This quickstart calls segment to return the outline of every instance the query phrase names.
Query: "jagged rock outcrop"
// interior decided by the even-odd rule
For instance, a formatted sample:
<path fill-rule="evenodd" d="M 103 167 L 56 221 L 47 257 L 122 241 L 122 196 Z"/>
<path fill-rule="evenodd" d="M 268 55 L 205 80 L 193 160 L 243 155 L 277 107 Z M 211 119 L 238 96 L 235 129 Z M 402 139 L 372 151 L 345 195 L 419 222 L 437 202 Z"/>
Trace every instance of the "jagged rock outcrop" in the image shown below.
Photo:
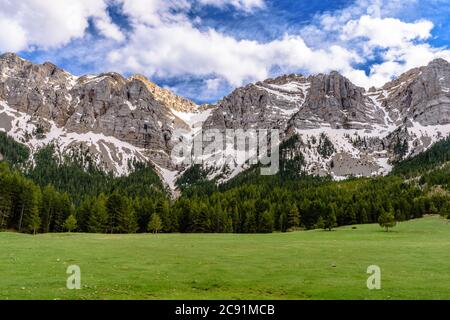
<path fill-rule="evenodd" d="M 234 92 L 216 104 L 216 109 L 211 116 L 205 123 L 203 129 L 209 129 L 285 129 L 288 121 L 300 108 L 303 104 L 307 96 L 310 84 L 306 78 L 300 75 L 289 75 L 252 84 L 242 88 L 236 89 Z"/>
<path fill-rule="evenodd" d="M 60 126 L 64 125 L 73 110 L 70 106 L 71 97 L 69 92 L 75 84 L 77 79 L 49 62 L 42 65 L 37 65 L 20 58 L 17 55 L 8 53 L 0 56 L 0 99 L 4 100 L 12 107 L 20 111 L 54 120 Z"/>
<path fill-rule="evenodd" d="M 389 112 L 391 117 L 395 120 L 398 125 L 409 120 L 418 122 L 422 125 L 444 125 L 450 123 L 450 65 L 446 60 L 438 59 L 433 61 L 427 66 L 414 69 L 404 74 L 397 79 L 386 84 L 383 89 L 386 93 L 386 97 L 383 101 Z"/>
<path fill-rule="evenodd" d="M 146 88 L 145 84 L 138 80 L 128 80 L 117 74 L 110 73 L 91 78 L 80 78 L 69 94 L 73 97 L 71 105 L 73 111 L 64 126 L 67 130 L 83 133 L 89 132 L 102 133 L 109 136 L 113 136 L 136 146 L 156 150 L 169 151 L 172 131 L 178 127 L 183 127 L 183 122 L 179 119 L 167 108 L 159 103 Z"/>
<path fill-rule="evenodd" d="M 5 54 L 0 57 L 0 99 L 5 101 L 10 107 L 35 117 L 42 118 L 40 125 L 46 132 L 52 128 L 45 120 L 53 121 L 58 126 L 70 132 L 75 132 L 80 134 L 95 133 L 114 137 L 137 147 L 146 149 L 149 153 L 155 152 L 164 159 L 162 163 L 169 167 L 170 162 L 169 155 L 173 146 L 172 139 L 173 131 L 179 129 L 189 129 L 188 125 L 173 113 L 177 99 L 175 95 L 165 94 L 176 100 L 166 101 L 161 101 L 161 93 L 155 98 L 155 92 L 163 92 L 165 89 L 157 89 L 156 85 L 152 85 L 153 93 L 149 88 L 149 82 L 143 76 L 126 79 L 117 73 L 108 73 L 92 76 L 74 77 L 63 70 L 50 63 L 39 65 L 24 60 L 13 54 Z M 180 109 L 187 108 L 188 103 L 192 110 L 196 104 L 189 104 L 188 100 L 179 98 L 184 104 Z"/>
<path fill-rule="evenodd" d="M 236 90 L 216 104 L 200 106 L 165 89 L 159 87 L 142 76 L 136 75 L 127 79 L 116 73 L 106 73 L 94 76 L 76 77 L 50 63 L 34 64 L 12 54 L 2 54 L 0 58 L 0 129 L 33 148 L 56 141 L 64 152 L 74 146 L 86 147 L 100 158 L 99 162 L 119 174 L 126 173 L 128 160 L 135 158 L 144 161 L 151 161 L 158 165 L 162 176 L 173 188 L 175 176 L 186 168 L 182 165 L 176 165 L 170 155 L 175 144 L 184 139 L 190 143 L 200 132 L 211 129 L 279 129 L 282 140 L 298 134 L 295 154 L 302 154 L 305 161 L 305 171 L 316 174 L 331 174 L 338 178 L 353 175 L 371 176 L 389 172 L 392 162 L 422 152 L 450 133 L 450 63 L 439 58 L 427 66 L 411 70 L 380 88 L 372 88 L 368 91 L 355 85 L 337 72 L 306 77 L 292 74 L 251 84 Z M 205 165 L 210 169 L 215 167 L 222 174 L 226 161 L 214 162 L 217 157 L 204 155 Z M 227 171 L 230 177 L 241 171 L 242 167 L 234 166 Z"/>
<path fill-rule="evenodd" d="M 337 177 L 353 175 L 371 176 L 389 172 L 393 162 L 424 151 L 450 133 L 449 116 L 450 85 L 449 62 L 439 59 L 424 67 L 411 70 L 381 88 L 372 88 L 368 91 L 353 84 L 346 78 L 336 72 L 327 75 L 321 74 L 308 77 L 287 76 L 254 84 L 238 89 L 218 103 L 216 111 L 206 122 L 204 128 L 234 129 L 239 128 L 274 128 L 281 129 L 283 138 L 298 135 L 303 142 L 298 148 L 304 154 L 307 172 L 321 175 L 330 173 Z M 330 155 L 322 155 L 320 142 L 325 136 L 335 151 Z M 284 106 L 283 116 L 274 110 Z"/>
<path fill-rule="evenodd" d="M 181 112 L 194 112 L 198 110 L 198 106 L 193 102 L 185 98 L 181 97 L 166 89 L 162 88 L 158 86 L 154 83 L 148 80 L 145 76 L 139 75 L 135 75 L 130 78 L 135 79 L 143 82 L 156 100 L 170 109 Z"/>
<path fill-rule="evenodd" d="M 300 129 L 312 129 L 327 126 L 337 129 L 371 129 L 373 124 L 383 124 L 382 114 L 377 111 L 366 94 L 365 89 L 358 87 L 353 84 L 346 78 L 335 71 L 328 75 L 321 74 L 309 77 L 308 80 L 311 84 L 310 92 L 304 104 L 298 113 L 292 118 L 291 125 Z"/>

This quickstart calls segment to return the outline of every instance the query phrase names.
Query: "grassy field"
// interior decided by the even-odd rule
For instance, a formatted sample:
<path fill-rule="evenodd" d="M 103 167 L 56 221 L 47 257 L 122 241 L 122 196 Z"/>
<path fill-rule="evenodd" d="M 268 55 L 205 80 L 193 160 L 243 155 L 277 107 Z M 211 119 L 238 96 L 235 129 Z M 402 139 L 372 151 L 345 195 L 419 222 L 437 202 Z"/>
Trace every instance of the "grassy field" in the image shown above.
<path fill-rule="evenodd" d="M 450 299 L 450 224 L 442 218 L 429 217 L 423 219 L 402 223 L 392 232 L 386 233 L 377 225 L 368 225 L 340 228 L 332 232 L 316 231 L 266 235 L 115 235 L 56 234 L 33 236 L 0 232 L 0 299 Z M 82 290 L 66 290 L 66 270 L 69 265 L 79 265 L 82 273 Z M 368 265 L 379 265 L 382 270 L 382 289 L 378 291 L 369 291 L 366 286 Z"/>

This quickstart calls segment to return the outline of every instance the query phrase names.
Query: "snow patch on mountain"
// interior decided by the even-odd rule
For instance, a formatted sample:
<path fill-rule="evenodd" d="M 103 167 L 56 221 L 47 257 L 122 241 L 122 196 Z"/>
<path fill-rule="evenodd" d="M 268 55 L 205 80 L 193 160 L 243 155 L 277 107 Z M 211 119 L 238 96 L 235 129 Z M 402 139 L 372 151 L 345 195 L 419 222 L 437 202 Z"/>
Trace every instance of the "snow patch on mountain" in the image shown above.
<path fill-rule="evenodd" d="M 0 130 L 5 132 L 14 139 L 26 145 L 31 149 L 32 153 L 49 144 L 54 144 L 59 154 L 64 154 L 72 148 L 79 146 L 87 147 L 95 157 L 97 155 L 97 164 L 103 167 L 107 170 L 111 170 L 117 175 L 125 175 L 129 173 L 128 162 L 136 159 L 144 162 L 149 161 L 145 149 L 139 148 L 113 137 L 98 133 L 88 132 L 82 133 L 69 132 L 63 128 L 58 127 L 53 121 L 38 119 L 9 107 L 3 100 L 0 104 Z M 40 121 L 45 121 L 49 127 L 48 133 L 40 135 L 35 134 Z"/>

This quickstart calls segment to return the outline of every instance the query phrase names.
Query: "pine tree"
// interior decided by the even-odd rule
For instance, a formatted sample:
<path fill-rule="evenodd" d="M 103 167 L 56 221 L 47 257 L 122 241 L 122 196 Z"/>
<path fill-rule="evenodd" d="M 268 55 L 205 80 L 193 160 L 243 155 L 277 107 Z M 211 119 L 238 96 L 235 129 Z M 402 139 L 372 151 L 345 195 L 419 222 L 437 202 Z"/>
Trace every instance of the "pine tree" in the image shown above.
<path fill-rule="evenodd" d="M 286 213 L 285 214 L 284 212 L 280 214 L 279 219 L 279 230 L 282 232 L 286 232 L 288 228 L 287 227 L 287 221 L 288 219 Z"/>
<path fill-rule="evenodd" d="M 106 205 L 107 200 L 105 195 L 101 194 L 99 197 L 94 199 L 90 204 L 90 214 L 88 220 L 88 224 L 87 228 L 89 233 L 103 233 L 107 232 L 108 224 L 108 213 Z"/>
<path fill-rule="evenodd" d="M 124 205 L 119 216 L 119 227 L 120 233 L 134 233 L 137 231 L 138 227 L 137 222 L 133 208 L 130 199 L 126 198 L 124 198 Z"/>
<path fill-rule="evenodd" d="M 274 223 L 273 218 L 273 214 L 269 211 L 265 211 L 262 215 L 260 221 L 258 232 L 261 233 L 272 233 L 273 231 L 273 227 Z"/>
<path fill-rule="evenodd" d="M 59 194 L 57 193 L 55 210 L 54 215 L 54 232 L 62 232 L 66 230 L 64 224 L 68 217 L 72 215 L 75 217 L 75 210 L 72 201 L 67 193 Z"/>
<path fill-rule="evenodd" d="M 170 206 L 169 208 L 169 203 L 166 199 L 160 198 L 162 199 L 159 199 L 156 205 L 154 213 L 158 214 L 162 221 L 162 227 L 165 232 L 172 232 L 176 230 L 177 228 L 176 223 L 176 219 L 171 213 Z"/>
<path fill-rule="evenodd" d="M 138 227 L 136 219 L 133 208 L 130 201 L 127 197 L 121 195 L 116 191 L 107 199 L 106 205 L 108 212 L 108 231 L 112 233 L 135 233 Z"/>
<path fill-rule="evenodd" d="M 20 180 L 21 190 L 18 197 L 17 202 L 17 207 L 19 208 L 18 221 L 18 228 L 19 232 L 24 232 L 33 233 L 39 230 L 34 230 L 30 227 L 31 223 L 31 219 L 37 221 L 37 217 L 39 217 L 39 211 L 40 205 L 42 198 L 40 189 L 29 180 L 22 178 Z"/>
<path fill-rule="evenodd" d="M 146 198 L 136 198 L 134 201 L 134 208 L 139 228 L 138 232 L 147 232 L 147 228 L 150 221 L 152 215 L 155 211 L 155 199 L 148 197 L 144 197 Z"/>
<path fill-rule="evenodd" d="M 158 214 L 153 214 L 149 223 L 148 227 L 148 231 L 153 233 L 155 234 L 159 233 L 162 229 L 162 221 Z"/>
<path fill-rule="evenodd" d="M 211 220 L 209 212 L 207 205 L 202 203 L 199 210 L 198 214 L 196 218 L 195 225 L 196 230 L 194 231 L 201 233 L 206 233 L 211 232 Z"/>
<path fill-rule="evenodd" d="M 53 186 L 47 185 L 42 192 L 41 214 L 42 224 L 43 233 L 47 233 L 51 231 L 54 215 L 56 204 L 56 198 L 57 196 L 56 191 Z"/>
<path fill-rule="evenodd" d="M 387 233 L 389 230 L 389 228 L 392 228 L 396 226 L 396 223 L 394 214 L 392 210 L 387 211 L 383 210 L 378 220 L 379 224 L 383 229 L 384 227 Z"/>
<path fill-rule="evenodd" d="M 288 225 L 288 229 L 294 230 L 298 228 L 300 226 L 300 222 L 299 213 L 297 206 L 294 205 L 289 211 L 288 214 L 287 219 Z"/>
<path fill-rule="evenodd" d="M 77 221 L 74 215 L 72 214 L 65 220 L 64 225 L 64 229 L 68 231 L 69 233 L 76 229 L 77 227 Z"/>
<path fill-rule="evenodd" d="M 78 230 L 81 232 L 90 232 L 89 229 L 89 225 L 92 214 L 92 207 L 95 201 L 95 198 L 87 197 L 85 197 L 81 202 L 76 211 L 76 218 L 78 222 Z"/>
<path fill-rule="evenodd" d="M 29 210 L 29 213 L 25 219 L 25 223 L 28 231 L 33 234 L 36 235 L 39 230 L 41 226 L 40 207 L 42 200 L 42 194 L 39 188 L 38 187 L 34 187 L 32 192 L 31 207 Z"/>
<path fill-rule="evenodd" d="M 254 204 L 252 201 L 244 201 L 240 207 L 240 213 L 241 213 L 244 220 L 243 223 L 243 232 L 246 233 L 256 233 L 258 230 L 258 222 L 256 218 L 256 216 Z"/>
<path fill-rule="evenodd" d="M 9 194 L 8 194 L 6 190 L 0 190 L 0 230 L 7 228 L 9 217 L 10 217 L 12 204 L 11 203 L 11 198 Z M 0 189 L 3 184 L 1 180 L 0 182 Z"/>
<path fill-rule="evenodd" d="M 30 218 L 28 226 L 29 229 L 32 230 L 33 235 L 36 235 L 38 231 L 41 226 L 41 219 L 39 215 L 39 211 L 36 210 Z"/>
<path fill-rule="evenodd" d="M 326 230 L 325 225 L 324 219 L 323 216 L 320 216 L 315 226 L 316 229 L 322 229 Z"/>
<path fill-rule="evenodd" d="M 223 233 L 233 233 L 233 221 L 231 217 L 229 217 L 226 219 L 226 223 L 223 229 Z"/>
<path fill-rule="evenodd" d="M 323 221 L 323 228 L 326 230 L 330 231 L 335 227 L 337 226 L 336 209 L 336 205 L 337 204 L 333 203 L 324 211 L 323 217 L 322 215 Z"/>

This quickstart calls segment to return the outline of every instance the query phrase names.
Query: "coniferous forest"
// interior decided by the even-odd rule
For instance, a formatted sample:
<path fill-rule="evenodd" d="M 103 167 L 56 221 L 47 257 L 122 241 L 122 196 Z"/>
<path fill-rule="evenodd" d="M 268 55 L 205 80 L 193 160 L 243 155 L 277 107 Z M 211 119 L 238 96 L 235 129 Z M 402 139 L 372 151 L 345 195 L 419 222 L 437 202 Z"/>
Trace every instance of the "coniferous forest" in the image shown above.
<path fill-rule="evenodd" d="M 438 143 L 425 153 L 397 164 L 390 176 L 373 178 L 355 178 L 337 182 L 328 177 L 314 177 L 302 173 L 303 157 L 289 149 L 294 143 L 286 142 L 281 147 L 281 172 L 274 176 L 259 176 L 259 167 L 255 166 L 224 184 L 219 185 L 214 181 L 207 181 L 207 174 L 198 165 L 188 169 L 177 183 L 182 195 L 174 201 L 151 165 L 139 163 L 129 163 L 131 173 L 125 177 L 116 177 L 99 169 L 86 151 L 76 150 L 65 156 L 58 155 L 51 144 L 35 153 L 31 162 L 29 149 L 0 132 L 0 154 L 4 157 L 0 164 L 0 229 L 29 233 L 66 232 L 114 233 L 175 232 L 192 233 L 266 233 L 319 228 L 330 230 L 337 226 L 379 222 L 389 216 L 398 222 L 421 217 L 426 214 L 450 215 L 450 138 Z M 329 149 L 324 142 L 324 153 Z"/>

